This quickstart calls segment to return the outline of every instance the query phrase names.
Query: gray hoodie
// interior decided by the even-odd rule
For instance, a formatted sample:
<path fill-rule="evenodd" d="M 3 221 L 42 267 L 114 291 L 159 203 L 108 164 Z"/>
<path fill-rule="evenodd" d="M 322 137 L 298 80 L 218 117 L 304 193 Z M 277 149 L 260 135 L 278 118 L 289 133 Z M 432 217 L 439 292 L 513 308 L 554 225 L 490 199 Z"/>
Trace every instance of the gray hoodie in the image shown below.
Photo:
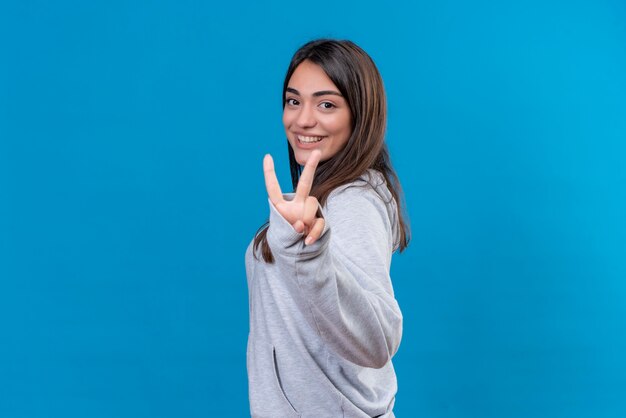
<path fill-rule="evenodd" d="M 304 234 L 297 233 L 270 202 L 270 215 L 267 239 L 275 259 L 273 264 L 264 263 L 259 250 L 254 260 L 252 242 L 246 252 L 246 271 L 248 279 L 250 327 L 247 351 L 247 363 L 251 414 L 253 418 L 395 417 L 392 411 L 397 389 L 396 375 L 391 360 L 398 348 L 402 332 L 402 314 L 395 299 L 389 273 L 392 252 L 398 247 L 399 230 L 396 204 L 380 172 L 369 170 L 356 181 L 332 190 L 322 211 L 326 226 L 319 240 L 309 246 L 304 245 Z M 285 194 L 287 200 L 294 194 Z"/>

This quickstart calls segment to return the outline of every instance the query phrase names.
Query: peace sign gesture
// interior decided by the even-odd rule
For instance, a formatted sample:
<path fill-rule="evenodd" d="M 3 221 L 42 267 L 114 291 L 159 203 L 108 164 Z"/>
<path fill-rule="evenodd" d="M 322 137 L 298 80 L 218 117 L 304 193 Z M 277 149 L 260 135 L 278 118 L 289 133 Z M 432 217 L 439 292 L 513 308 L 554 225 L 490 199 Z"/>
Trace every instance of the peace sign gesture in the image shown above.
<path fill-rule="evenodd" d="M 273 159 L 268 153 L 263 160 L 265 183 L 269 198 L 272 203 L 281 215 L 291 224 L 295 231 L 306 235 L 305 244 L 310 245 L 318 239 L 323 231 L 324 227 L 324 219 L 316 216 L 319 206 L 318 200 L 314 197 L 309 195 L 313 182 L 315 171 L 322 153 L 318 150 L 313 150 L 310 155 L 306 163 L 299 180 L 293 200 L 284 200 L 279 183 L 275 173 Z"/>

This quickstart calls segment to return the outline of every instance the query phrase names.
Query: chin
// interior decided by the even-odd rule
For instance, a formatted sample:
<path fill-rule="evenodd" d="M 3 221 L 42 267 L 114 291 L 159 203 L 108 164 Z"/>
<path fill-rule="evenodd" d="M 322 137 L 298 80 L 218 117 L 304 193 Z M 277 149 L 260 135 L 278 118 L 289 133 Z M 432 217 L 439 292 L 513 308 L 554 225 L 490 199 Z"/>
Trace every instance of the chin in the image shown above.
<path fill-rule="evenodd" d="M 312 150 L 295 150 L 294 153 L 295 158 L 299 165 L 300 165 L 304 166 Z"/>

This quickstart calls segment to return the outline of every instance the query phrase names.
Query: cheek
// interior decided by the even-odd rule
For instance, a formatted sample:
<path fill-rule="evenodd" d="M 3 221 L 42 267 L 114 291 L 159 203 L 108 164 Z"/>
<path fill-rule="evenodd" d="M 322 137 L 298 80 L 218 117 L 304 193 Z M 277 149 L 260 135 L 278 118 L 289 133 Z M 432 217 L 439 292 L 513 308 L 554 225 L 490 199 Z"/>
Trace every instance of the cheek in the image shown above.
<path fill-rule="evenodd" d="M 333 133 L 340 142 L 346 142 L 349 137 L 350 137 L 351 133 L 351 126 L 348 124 L 344 123 L 344 121 L 339 121 L 333 125 Z"/>
<path fill-rule="evenodd" d="M 343 137 L 351 131 L 351 123 L 350 118 L 343 114 L 336 114 L 335 117 L 327 121 L 327 125 L 328 129 L 334 131 L 332 132 Z"/>
<path fill-rule="evenodd" d="M 283 124 L 285 128 L 288 128 L 291 124 L 293 117 L 289 112 L 283 112 L 282 119 Z"/>
<path fill-rule="evenodd" d="M 352 133 L 352 129 L 350 125 L 342 124 L 341 129 L 340 127 L 340 132 L 338 132 L 338 136 L 340 139 L 338 146 L 342 148 L 346 145 L 349 140 Z"/>

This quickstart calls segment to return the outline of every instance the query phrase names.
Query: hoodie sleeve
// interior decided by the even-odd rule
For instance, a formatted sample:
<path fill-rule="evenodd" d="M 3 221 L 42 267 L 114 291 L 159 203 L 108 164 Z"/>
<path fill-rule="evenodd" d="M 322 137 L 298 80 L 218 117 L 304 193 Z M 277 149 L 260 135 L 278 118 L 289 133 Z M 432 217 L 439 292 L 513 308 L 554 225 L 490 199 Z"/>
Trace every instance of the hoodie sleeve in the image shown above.
<path fill-rule="evenodd" d="M 295 280 L 298 286 L 292 286 L 307 306 L 303 306 L 303 313 L 331 350 L 340 356 L 360 366 L 376 368 L 383 367 L 397 351 L 402 335 L 402 315 L 393 293 L 389 271 L 394 239 L 393 226 L 389 216 L 388 205 L 396 206 L 393 201 L 387 202 L 370 186 L 345 188 L 331 194 L 322 213 L 326 222 L 323 234 L 313 245 L 305 246 L 303 234 L 298 234 L 270 203 L 270 226 L 268 232 L 268 241 L 280 270 L 296 272 L 284 280 Z"/>

